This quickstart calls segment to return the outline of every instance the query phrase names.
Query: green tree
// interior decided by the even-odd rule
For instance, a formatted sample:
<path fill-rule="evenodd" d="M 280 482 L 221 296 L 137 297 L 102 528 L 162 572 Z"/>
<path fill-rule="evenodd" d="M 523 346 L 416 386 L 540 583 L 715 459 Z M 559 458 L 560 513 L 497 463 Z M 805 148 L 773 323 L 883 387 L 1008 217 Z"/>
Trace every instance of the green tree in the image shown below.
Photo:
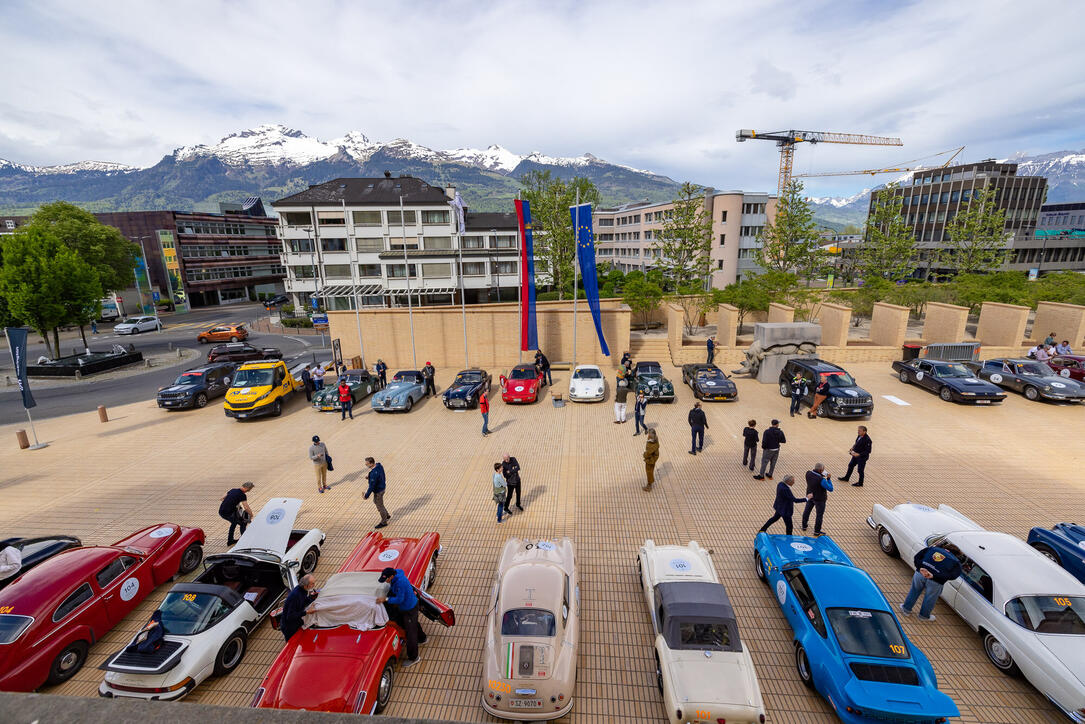
<path fill-rule="evenodd" d="M 678 287 L 674 292 L 668 295 L 669 299 L 680 306 L 683 311 L 684 326 L 686 334 L 693 334 L 701 314 L 709 310 L 713 305 L 713 297 L 701 281 L 692 281 Z"/>
<path fill-rule="evenodd" d="M 857 269 L 863 279 L 884 278 L 894 282 L 908 277 L 914 271 L 918 252 L 914 235 L 909 229 L 902 214 L 904 196 L 894 193 L 896 185 L 891 183 L 885 190 L 875 194 L 874 205 L 867 220 L 863 243 L 856 250 Z"/>
<path fill-rule="evenodd" d="M 711 292 L 715 304 L 726 303 L 738 308 L 737 333 L 741 334 L 745 319 L 749 313 L 757 311 L 767 311 L 771 300 L 769 293 L 764 284 L 760 282 L 760 277 L 752 277 L 729 285 L 722 289 L 716 289 Z"/>
<path fill-rule="evenodd" d="M 1005 210 L 997 207 L 993 187 L 986 186 L 973 193 L 968 205 L 944 225 L 949 241 L 937 256 L 940 265 L 952 268 L 959 274 L 991 271 L 1001 266 L 1007 253 L 1005 222 Z"/>
<path fill-rule="evenodd" d="M 534 229 L 542 231 L 535 238 L 535 251 L 540 263 L 540 274 L 548 276 L 560 299 L 571 296 L 574 276 L 575 240 L 569 208 L 575 205 L 579 194 L 580 203 L 599 204 L 599 191 L 589 179 L 576 177 L 567 182 L 552 175 L 549 170 L 534 170 L 521 177 L 524 198 L 530 202 Z"/>
<path fill-rule="evenodd" d="M 843 228 L 840 233 L 847 235 L 859 235 L 864 233 L 864 231 L 861 227 L 851 223 L 847 223 Z"/>
<path fill-rule="evenodd" d="M 651 314 L 659 307 L 664 295 L 659 285 L 641 278 L 636 278 L 631 280 L 627 280 L 625 284 L 622 298 L 624 303 L 629 307 L 634 315 L 640 315 L 643 327 L 647 329 Z"/>
<path fill-rule="evenodd" d="M 684 182 L 673 202 L 673 208 L 665 213 L 662 227 L 656 235 L 653 246 L 661 255 L 652 265 L 663 272 L 664 276 L 672 281 L 676 288 L 687 287 L 694 283 L 700 284 L 703 290 L 709 272 L 712 231 L 712 221 L 704 203 L 705 188 L 689 182 Z"/>
<path fill-rule="evenodd" d="M 97 271 L 103 289 L 108 292 L 125 289 L 133 282 L 133 272 L 139 252 L 139 247 L 124 237 L 118 229 L 101 223 L 91 213 L 66 202 L 55 202 L 42 205 L 33 215 L 25 228 L 47 229 L 53 236 L 77 253 L 81 259 Z"/>
<path fill-rule="evenodd" d="M 765 226 L 759 237 L 760 246 L 756 256 L 758 264 L 767 271 L 798 272 L 809 282 L 825 265 L 826 257 L 820 246 L 820 237 L 810 204 L 802 195 L 803 185 L 797 180 L 792 180 L 778 200 L 774 220 Z"/>

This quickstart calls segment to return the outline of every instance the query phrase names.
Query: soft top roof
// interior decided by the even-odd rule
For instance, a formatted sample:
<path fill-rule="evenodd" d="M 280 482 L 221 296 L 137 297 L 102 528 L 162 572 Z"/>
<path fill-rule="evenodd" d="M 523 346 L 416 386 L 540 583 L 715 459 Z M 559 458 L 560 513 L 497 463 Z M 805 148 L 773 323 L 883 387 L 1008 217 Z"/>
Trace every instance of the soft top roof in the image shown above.
<path fill-rule="evenodd" d="M 677 616 L 700 619 L 709 618 L 735 620 L 735 614 L 723 584 L 697 581 L 679 581 L 656 584 L 656 590 L 667 617 Z"/>

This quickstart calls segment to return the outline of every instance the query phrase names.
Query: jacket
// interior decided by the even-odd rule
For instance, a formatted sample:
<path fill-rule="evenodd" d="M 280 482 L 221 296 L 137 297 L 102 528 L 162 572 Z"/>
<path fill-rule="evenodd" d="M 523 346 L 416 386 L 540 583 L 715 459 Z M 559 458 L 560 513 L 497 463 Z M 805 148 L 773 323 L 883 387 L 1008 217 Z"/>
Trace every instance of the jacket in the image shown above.
<path fill-rule="evenodd" d="M 756 447 L 759 441 L 759 434 L 756 428 L 746 426 L 742 431 L 745 447 Z"/>
<path fill-rule="evenodd" d="M 825 479 L 822 474 L 811 470 L 806 472 L 805 478 L 806 480 L 806 494 L 813 494 L 813 501 L 827 501 L 827 494 L 831 489 L 831 482 L 828 483 L 830 487 L 825 487 Z"/>
<path fill-rule="evenodd" d="M 347 402 L 352 400 L 352 394 L 349 385 L 340 385 L 338 388 L 338 398 L 340 402 Z"/>
<path fill-rule="evenodd" d="M 916 554 L 913 561 L 917 572 L 924 568 L 932 574 L 932 580 L 937 583 L 943 584 L 960 576 L 961 568 L 960 563 L 956 557 L 947 550 L 939 547 L 926 547 Z"/>
<path fill-rule="evenodd" d="M 629 393 L 629 387 L 619 383 L 615 392 L 615 399 L 618 404 L 626 404 Z"/>
<path fill-rule="evenodd" d="M 520 484 L 520 465 L 515 457 L 510 456 L 508 462 L 502 462 L 502 473 L 508 484 L 515 485 Z"/>
<path fill-rule="evenodd" d="M 395 574 L 389 581 L 390 586 L 388 597 L 386 603 L 398 607 L 400 611 L 409 611 L 417 607 L 418 601 L 413 585 L 410 583 L 405 574 L 401 569 L 396 569 Z"/>
<path fill-rule="evenodd" d="M 635 417 L 644 418 L 647 404 L 648 404 L 648 400 L 646 396 L 643 400 L 639 399 L 635 402 L 634 410 Z"/>
<path fill-rule="evenodd" d="M 302 370 L 300 377 L 303 384 L 306 388 L 311 387 L 312 383 L 311 375 L 308 368 Z"/>
<path fill-rule="evenodd" d="M 490 407 L 488 397 L 484 396 L 481 396 L 478 403 L 479 409 L 482 414 L 488 414 Z"/>
<path fill-rule="evenodd" d="M 495 471 L 492 479 L 493 487 L 493 500 L 498 503 L 504 503 L 507 493 L 507 482 L 506 480 L 500 471 Z"/>
<path fill-rule="evenodd" d="M 805 498 L 798 498 L 793 495 L 790 486 L 783 482 L 777 483 L 776 496 L 773 505 L 774 511 L 781 516 L 786 517 L 792 517 L 794 510 L 794 503 L 800 503 L 805 502 Z"/>
<path fill-rule="evenodd" d="M 804 378 L 798 381 L 794 380 L 790 383 L 790 388 L 791 396 L 794 397 L 805 396 L 807 393 L 807 384 Z"/>
<path fill-rule="evenodd" d="M 762 434 L 762 449 L 779 449 L 781 444 L 786 443 L 786 439 L 782 430 L 778 427 L 770 427 Z"/>
<path fill-rule="evenodd" d="M 425 365 L 421 371 L 424 377 L 428 380 L 433 380 L 435 373 L 435 368 L 431 365 Z"/>
<path fill-rule="evenodd" d="M 713 342 L 712 338 L 708 338 L 706 345 L 708 351 L 713 351 L 715 347 L 715 343 Z"/>
<path fill-rule="evenodd" d="M 386 481 L 385 472 L 381 463 L 376 463 L 372 469 L 368 472 L 368 487 L 367 491 L 364 495 L 364 499 L 368 499 L 371 494 L 384 492 L 386 488 Z"/>
<path fill-rule="evenodd" d="M 814 393 L 821 396 L 828 397 L 830 390 L 830 386 L 828 381 L 824 381 L 818 385 Z"/>
<path fill-rule="evenodd" d="M 658 440 L 649 439 L 646 444 L 644 455 L 644 460 L 646 464 L 653 465 L 656 463 L 659 457 L 659 445 Z"/>
<path fill-rule="evenodd" d="M 287 641 L 302 627 L 304 612 L 316 597 L 316 593 L 307 592 L 302 585 L 297 585 L 290 592 L 285 600 L 280 620 L 280 629 Z"/>
<path fill-rule="evenodd" d="M 860 459 L 868 459 L 872 449 L 872 442 L 869 435 L 858 436 L 850 451 L 857 452 Z"/>
<path fill-rule="evenodd" d="M 697 408 L 692 408 L 688 414 L 688 422 L 691 427 L 695 429 L 700 428 L 708 428 L 707 420 L 703 409 Z"/>
<path fill-rule="evenodd" d="M 536 356 L 536 364 L 537 368 L 545 371 L 546 370 L 550 369 L 550 364 L 546 356 L 540 352 Z"/>

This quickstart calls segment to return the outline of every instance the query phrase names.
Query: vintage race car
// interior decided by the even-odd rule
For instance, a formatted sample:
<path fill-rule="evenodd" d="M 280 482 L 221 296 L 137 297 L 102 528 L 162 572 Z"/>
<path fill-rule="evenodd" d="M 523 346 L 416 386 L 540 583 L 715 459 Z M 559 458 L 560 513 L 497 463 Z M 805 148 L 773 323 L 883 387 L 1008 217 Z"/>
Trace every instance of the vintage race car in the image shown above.
<path fill-rule="evenodd" d="M 1039 361 L 1026 359 L 997 358 L 980 362 L 964 362 L 965 366 L 972 370 L 978 378 L 988 381 L 1000 387 L 1020 393 L 1030 400 L 1035 401 L 1040 399 L 1073 402 L 1085 402 L 1085 384 L 1063 377 L 1056 373 L 1047 365 Z"/>
<path fill-rule="evenodd" d="M 752 723 L 765 721 L 765 710 L 751 655 L 740 634 L 735 614 L 725 588 L 719 581 L 708 551 L 693 541 L 686 546 L 669 545 L 659 546 L 648 539 L 637 556 L 637 570 L 653 626 L 657 683 L 668 720 L 674 724 L 683 724 L 691 720 Z"/>
<path fill-rule="evenodd" d="M 533 403 L 537 401 L 542 384 L 543 376 L 541 372 L 537 372 L 534 364 L 519 364 L 512 369 L 508 376 L 503 375 L 499 378 L 502 392 L 502 400 L 507 403 Z"/>
<path fill-rule="evenodd" d="M 204 571 L 191 582 L 174 585 L 158 609 L 165 634 L 162 645 L 152 653 L 137 653 L 134 645 L 139 634 L 125 648 L 108 658 L 101 668 L 107 672 L 98 692 L 100 696 L 171 700 L 180 699 L 210 676 L 222 676 L 236 669 L 246 653 L 248 636 L 296 584 L 300 577 L 315 570 L 325 536 L 319 529 L 301 530 L 293 528 L 302 500 L 278 497 L 267 502 L 230 552 L 206 557 Z"/>
<path fill-rule="evenodd" d="M 892 362 L 892 369 L 896 371 L 901 382 L 906 383 L 913 383 L 936 393 L 945 401 L 979 404 L 989 404 L 1002 402 L 1006 398 L 1006 394 L 994 384 L 977 378 L 972 371 L 959 362 L 925 359 L 902 360 Z"/>
<path fill-rule="evenodd" d="M 1031 546 L 1076 577 L 1081 582 L 1085 583 L 1085 526 L 1071 523 L 1058 523 L 1050 529 L 1039 527 L 1035 527 L 1030 530 L 1027 541 Z"/>
<path fill-rule="evenodd" d="M 735 384 L 724 372 L 714 365 L 701 364 L 683 365 L 683 380 L 691 389 L 696 399 L 708 401 L 732 401 L 737 400 L 737 388 Z"/>
<path fill-rule="evenodd" d="M 573 708 L 578 644 L 579 592 L 574 544 L 568 537 L 556 541 L 510 538 L 502 550 L 489 604 L 483 660 L 482 705 L 485 711 L 496 717 L 524 721 L 550 720 L 564 716 Z"/>
<path fill-rule="evenodd" d="M 453 381 L 444 392 L 442 397 L 445 407 L 449 409 L 461 409 L 477 407 L 480 395 L 484 391 L 489 392 L 491 385 L 490 375 L 484 370 L 478 369 L 471 369 L 459 372 Z"/>
<path fill-rule="evenodd" d="M 423 398 L 425 389 L 423 376 L 420 371 L 412 370 L 401 370 L 395 374 L 392 382 L 372 395 L 371 403 L 372 409 L 379 412 L 401 410 L 408 412 L 412 409 L 415 403 Z"/>
<path fill-rule="evenodd" d="M 938 690 L 935 674 L 927 656 L 906 637 L 891 605 L 869 575 L 854 564 L 829 536 L 809 537 L 759 533 L 755 539 L 754 562 L 756 575 L 771 588 L 795 635 L 794 647 L 797 672 L 802 682 L 829 700 L 840 720 L 849 724 L 884 721 L 941 722 L 960 713 L 951 699 Z"/>
<path fill-rule="evenodd" d="M 1026 679 L 1074 721 L 1085 722 L 1085 585 L 1038 551 L 1015 536 L 986 530 L 946 504 L 934 509 L 926 505 L 903 503 L 889 509 L 876 503 L 867 522 L 877 533 L 880 547 L 888 555 L 902 558 L 911 568 L 915 554 L 927 546 L 943 547 L 959 559 L 963 575 L 945 584 L 940 597 L 982 638 L 985 652 L 996 668 L 1009 675 L 1020 671 Z"/>
<path fill-rule="evenodd" d="M 377 380 L 368 370 L 360 369 L 350 369 L 345 371 L 342 377 L 346 379 L 351 391 L 352 400 L 354 404 L 367 397 L 377 389 Z M 339 411 L 341 407 L 338 388 L 339 380 L 314 393 L 312 405 L 315 410 L 324 411 Z"/>
<path fill-rule="evenodd" d="M 1085 382 L 1085 356 L 1077 355 L 1057 355 L 1047 362 L 1048 366 L 1061 377 L 1068 378 L 1079 381 Z"/>
<path fill-rule="evenodd" d="M 203 530 L 163 522 L 140 530 L 110 546 L 77 547 L 49 558 L 0 591 L 0 691 L 32 691 L 45 684 L 59 684 L 71 678 L 84 665 L 90 646 L 117 625 L 158 586 L 176 576 L 194 570 L 202 559 Z"/>
<path fill-rule="evenodd" d="M 569 400 L 582 402 L 595 401 L 602 401 L 606 393 L 606 383 L 605 378 L 599 366 L 595 365 L 578 365 L 573 371 L 570 379 L 569 390 Z"/>
<path fill-rule="evenodd" d="M 675 398 L 674 388 L 671 382 L 664 377 L 661 365 L 657 362 L 651 361 L 637 362 L 634 371 L 634 383 L 633 392 L 638 395 L 643 391 L 648 400 L 673 402 Z"/>
<path fill-rule="evenodd" d="M 82 545 L 80 539 L 72 536 L 55 535 L 31 538 L 14 537 L 0 540 L 0 588 L 14 582 L 19 576 L 53 556 L 65 551 Z"/>
<path fill-rule="evenodd" d="M 453 610 L 428 595 L 435 581 L 440 544 L 438 533 L 428 533 L 419 538 L 385 538 L 377 532 L 369 532 L 320 590 L 316 604 L 320 610 L 305 617 L 305 628 L 295 634 L 277 656 L 252 699 L 251 707 L 368 714 L 380 713 L 391 699 L 396 662 L 405 655 L 404 630 L 389 619 L 382 605 L 374 603 L 377 593 L 387 594 L 387 585 L 377 581 L 384 567 L 401 568 L 415 587 L 423 617 L 447 627 L 456 624 Z"/>

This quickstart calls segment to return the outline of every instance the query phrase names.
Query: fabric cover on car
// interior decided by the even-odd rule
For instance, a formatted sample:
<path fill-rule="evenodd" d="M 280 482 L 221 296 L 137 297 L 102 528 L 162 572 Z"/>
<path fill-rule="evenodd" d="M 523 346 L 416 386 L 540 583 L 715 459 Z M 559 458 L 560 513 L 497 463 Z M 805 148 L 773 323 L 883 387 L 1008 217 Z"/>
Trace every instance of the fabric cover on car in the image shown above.
<path fill-rule="evenodd" d="M 314 612 L 304 615 L 304 626 L 309 627 L 328 627 L 347 625 L 359 630 L 367 630 L 385 625 L 389 619 L 384 605 L 376 603 L 376 596 L 367 594 L 342 594 L 329 596 L 320 595 L 310 607 Z"/>

